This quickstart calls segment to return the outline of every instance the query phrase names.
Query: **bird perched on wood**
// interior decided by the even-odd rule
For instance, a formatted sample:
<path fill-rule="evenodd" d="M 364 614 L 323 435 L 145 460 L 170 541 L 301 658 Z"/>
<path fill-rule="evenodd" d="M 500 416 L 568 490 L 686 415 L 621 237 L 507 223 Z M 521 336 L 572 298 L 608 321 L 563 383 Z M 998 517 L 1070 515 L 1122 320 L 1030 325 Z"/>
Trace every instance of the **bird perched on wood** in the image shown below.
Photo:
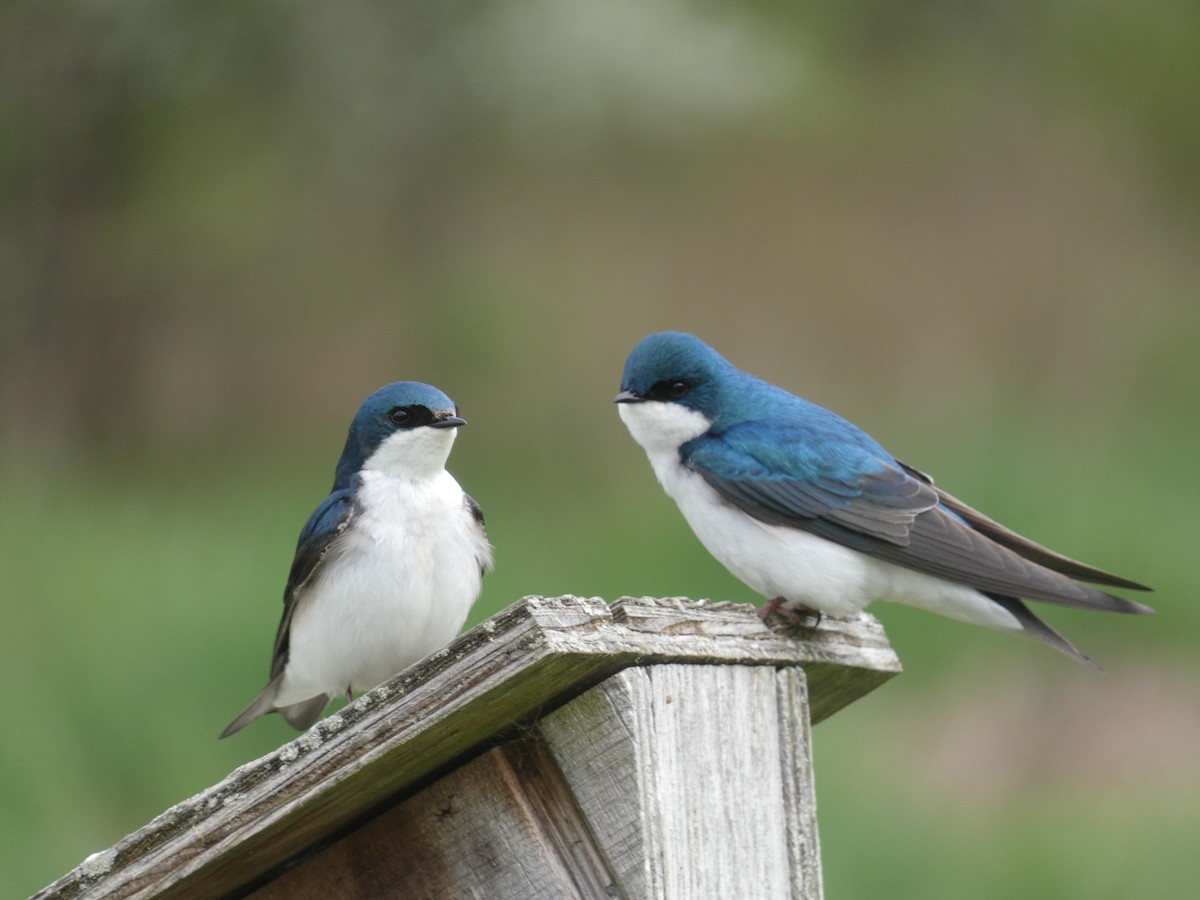
<path fill-rule="evenodd" d="M 1096 665 L 1028 608 L 1023 598 L 1085 609 L 1147 615 L 1153 609 L 1080 582 L 1144 591 L 1150 588 L 1065 557 L 1016 534 L 935 486 L 930 477 L 896 459 L 868 434 L 840 416 L 742 371 L 693 335 L 667 331 L 645 337 L 628 356 L 617 402 L 621 419 L 646 453 L 658 479 L 707 550 L 741 581 L 768 599 L 760 614 L 851 616 L 878 598 L 892 600 L 976 624 L 1017 631 L 1039 639 L 1086 665 Z"/>
<path fill-rule="evenodd" d="M 296 729 L 305 730 L 319 718 L 332 696 L 368 690 L 452 640 L 462 626 L 494 561 L 480 507 L 444 468 L 459 427 L 465 424 L 452 400 L 436 388 L 417 382 L 396 382 L 379 389 L 365 400 L 351 424 L 331 491 L 302 529 L 284 594 L 284 610 L 275 641 L 269 684 L 220 736 L 225 738 L 264 714 L 277 711 Z"/>

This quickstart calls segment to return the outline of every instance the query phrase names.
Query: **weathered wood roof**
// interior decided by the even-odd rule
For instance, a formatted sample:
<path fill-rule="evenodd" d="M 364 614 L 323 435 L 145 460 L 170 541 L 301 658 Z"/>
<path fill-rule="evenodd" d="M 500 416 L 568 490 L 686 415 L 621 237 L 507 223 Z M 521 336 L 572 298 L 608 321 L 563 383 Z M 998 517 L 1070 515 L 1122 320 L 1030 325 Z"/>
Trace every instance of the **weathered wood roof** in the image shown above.
<path fill-rule="evenodd" d="M 272 753 L 238 768 L 220 783 L 169 809 L 110 849 L 91 856 L 36 897 L 207 898 L 248 892 L 284 865 L 343 836 L 432 781 L 525 729 L 533 722 L 623 669 L 666 663 L 802 666 L 807 682 L 813 724 L 897 674 L 900 665 L 877 621 L 865 614 L 851 620 L 826 620 L 800 638 L 779 634 L 763 626 L 750 606 L 674 599 L 622 599 L 610 606 L 600 599 L 527 597 L 472 629 L 443 650 L 368 693 Z"/>

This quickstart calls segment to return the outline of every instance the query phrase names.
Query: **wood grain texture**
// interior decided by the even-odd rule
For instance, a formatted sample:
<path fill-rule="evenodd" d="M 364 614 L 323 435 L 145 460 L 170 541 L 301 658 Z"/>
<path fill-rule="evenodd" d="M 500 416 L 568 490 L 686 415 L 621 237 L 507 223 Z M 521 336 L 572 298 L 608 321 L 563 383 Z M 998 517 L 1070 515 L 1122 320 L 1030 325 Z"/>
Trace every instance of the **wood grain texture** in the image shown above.
<path fill-rule="evenodd" d="M 739 897 L 748 900 L 819 900 L 821 894 L 819 852 L 804 699 L 804 670 L 738 666 L 660 665 L 626 670 L 543 719 L 539 726 L 615 877 L 622 897 L 638 900 Z"/>
<path fill-rule="evenodd" d="M 807 683 L 803 670 L 794 667 L 779 670 L 776 676 L 777 696 L 781 730 L 779 762 L 783 776 L 784 803 L 790 817 L 787 838 L 792 897 L 798 900 L 820 900 L 823 896 L 823 881 L 820 854 L 815 779 L 812 757 L 812 740 Z"/>
<path fill-rule="evenodd" d="M 363 696 L 276 751 L 237 769 L 219 784 L 171 808 L 106 852 L 94 856 L 35 897 L 205 898 L 243 893 L 313 846 L 329 842 L 537 718 L 623 669 L 659 663 L 697 663 L 803 667 L 807 675 L 814 723 L 876 687 L 901 670 L 879 624 L 867 614 L 843 621 L 827 619 L 800 639 L 774 633 L 758 621 L 751 606 L 688 601 L 623 598 L 611 607 L 599 599 L 527 597 L 461 636 L 454 643 Z"/>
<path fill-rule="evenodd" d="M 404 898 L 408 900 L 453 900 L 459 898 L 574 898 L 601 900 L 615 896 L 609 875 L 551 757 L 534 742 L 520 741 L 486 752 L 329 847 L 309 857 L 250 895 L 253 900 L 325 900 L 332 897 Z"/>
<path fill-rule="evenodd" d="M 652 719 L 640 704 L 645 680 L 636 677 L 637 669 L 627 669 L 540 720 L 538 727 L 572 791 L 575 799 L 605 855 L 623 896 L 636 899 L 650 895 L 655 874 L 646 857 L 656 823 L 644 820 L 644 799 L 649 793 L 642 769 L 644 749 L 638 738 L 652 731 Z"/>

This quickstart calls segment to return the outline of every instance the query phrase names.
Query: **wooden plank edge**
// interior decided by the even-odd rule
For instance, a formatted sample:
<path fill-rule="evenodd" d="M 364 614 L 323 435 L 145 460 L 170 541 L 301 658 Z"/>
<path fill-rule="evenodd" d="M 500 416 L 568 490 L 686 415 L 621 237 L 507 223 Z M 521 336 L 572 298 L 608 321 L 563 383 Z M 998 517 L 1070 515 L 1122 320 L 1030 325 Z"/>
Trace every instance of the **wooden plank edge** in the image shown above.
<path fill-rule="evenodd" d="M 448 647 L 372 691 L 272 753 L 236 769 L 220 783 L 172 807 L 106 851 L 94 855 L 34 897 L 207 897 L 241 888 L 362 815 L 365 774 L 378 766 L 391 769 L 376 800 L 393 802 L 407 788 L 455 758 L 480 748 L 524 719 L 546 712 L 623 668 L 655 662 L 696 662 L 810 666 L 810 688 L 815 696 L 818 684 L 844 688 L 852 664 L 869 667 L 856 689 L 873 688 L 900 670 L 879 624 L 868 615 L 846 622 L 826 620 L 803 641 L 779 636 L 762 626 L 748 605 L 690 601 L 683 598 L 623 598 L 610 608 L 602 599 L 526 597 L 467 632 Z M 479 667 L 480 693 L 468 697 L 452 671 Z M 482 726 L 470 722 L 481 708 L 502 715 Z M 820 707 L 825 716 L 851 700 L 843 698 Z M 528 698 L 516 690 L 532 684 L 544 692 Z M 417 758 L 421 766 L 404 765 L 405 756 Z"/>
<path fill-rule="evenodd" d="M 449 646 L 369 692 L 273 752 L 239 767 L 217 784 L 173 806 L 107 850 L 94 855 L 35 895 L 34 900 L 45 898 L 172 896 L 203 870 L 219 863 L 229 848 L 252 832 L 270 828 L 278 818 L 271 810 L 279 804 L 279 782 L 299 783 L 313 800 L 326 799 L 338 779 L 325 777 L 349 759 L 368 753 L 383 718 L 404 716 L 405 706 L 465 660 L 487 655 L 496 643 L 510 642 L 516 647 L 511 657 L 532 667 L 545 655 L 543 631 L 549 622 L 558 627 L 579 627 L 594 619 L 610 620 L 607 604 L 597 599 L 563 598 L 563 603 L 529 602 L 527 597 L 472 629 Z M 159 879 L 146 880 L 137 873 L 148 868 L 155 873 L 161 868 L 170 868 L 177 874 L 162 892 L 144 893 Z M 416 715 L 411 722 L 418 734 L 445 718 L 443 714 L 431 722 Z M 501 671 L 509 657 L 502 653 L 497 661 Z M 232 809 L 235 815 L 216 820 Z"/>

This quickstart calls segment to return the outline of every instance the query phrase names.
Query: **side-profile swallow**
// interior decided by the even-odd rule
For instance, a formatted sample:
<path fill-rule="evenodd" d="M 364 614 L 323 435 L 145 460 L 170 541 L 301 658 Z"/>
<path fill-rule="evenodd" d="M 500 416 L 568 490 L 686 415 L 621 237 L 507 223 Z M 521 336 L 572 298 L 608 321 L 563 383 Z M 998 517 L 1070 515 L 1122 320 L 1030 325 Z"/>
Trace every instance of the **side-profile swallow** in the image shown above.
<path fill-rule="evenodd" d="M 645 449 L 656 476 L 704 546 L 737 578 L 769 600 L 762 613 L 853 615 L 878 598 L 900 602 L 968 622 L 1021 632 L 1044 641 L 1084 664 L 1096 666 L 1060 634 L 1036 616 L 1022 599 L 1085 609 L 1137 614 L 1153 613 L 1151 607 L 1112 595 L 1082 582 L 1135 590 L 1150 588 L 1071 559 L 1024 538 L 935 486 L 930 477 L 896 459 L 864 431 L 832 412 L 740 370 L 698 338 L 674 331 L 649 335 L 630 353 L 616 400 L 621 417 L 635 440 Z"/>

